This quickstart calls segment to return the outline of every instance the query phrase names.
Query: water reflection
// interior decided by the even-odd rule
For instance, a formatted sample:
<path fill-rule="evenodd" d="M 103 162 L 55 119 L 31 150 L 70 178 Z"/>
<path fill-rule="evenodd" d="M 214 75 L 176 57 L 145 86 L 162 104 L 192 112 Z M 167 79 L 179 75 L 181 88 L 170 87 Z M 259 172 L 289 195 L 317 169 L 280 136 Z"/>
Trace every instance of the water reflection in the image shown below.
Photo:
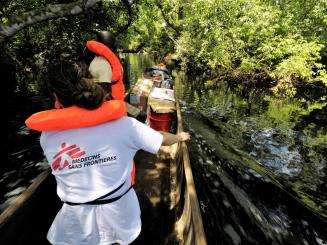
<path fill-rule="evenodd" d="M 293 197 L 291 192 L 283 189 L 279 186 L 263 172 L 257 172 L 255 168 L 248 167 L 241 162 L 247 159 L 238 159 L 235 153 L 225 150 L 216 132 L 206 125 L 192 113 L 188 113 L 185 117 L 186 124 L 192 135 L 193 139 L 190 144 L 190 153 L 195 181 L 202 211 L 205 229 L 209 244 L 320 244 L 316 241 L 326 241 L 326 222 L 318 218 L 309 210 L 302 205 Z"/>
<path fill-rule="evenodd" d="M 125 87 L 130 87 L 136 82 L 138 78 L 142 77 L 145 68 L 153 66 L 155 63 L 153 60 L 152 56 L 148 55 L 140 55 L 142 56 L 135 54 L 126 54 L 123 56 L 124 66 L 124 81 L 127 86 Z"/>
<path fill-rule="evenodd" d="M 191 142 L 191 155 L 198 192 L 205 222 L 205 228 L 210 244 L 327 244 L 326 159 L 326 122 L 326 117 L 320 116 L 326 108 L 325 100 L 314 102 L 281 100 L 268 95 L 249 92 L 244 95 L 244 90 L 237 88 L 233 90 L 224 82 L 214 83 L 210 81 L 201 84 L 190 81 L 180 74 L 175 74 L 178 95 L 182 101 L 184 120 L 196 139 Z M 300 124 L 305 119 L 307 125 Z M 227 215 L 231 220 L 225 221 Z M 314 112 L 315 117 L 309 116 Z"/>
<path fill-rule="evenodd" d="M 181 73 L 174 73 L 176 85 L 175 89 L 181 101 L 183 115 L 187 129 L 192 132 L 192 140 L 189 145 L 194 177 L 200 203 L 208 244 L 327 244 L 326 202 L 326 152 L 324 148 L 326 131 L 323 126 L 318 127 L 312 126 L 312 117 L 305 118 L 306 126 L 301 121 L 307 115 L 326 106 L 326 102 L 285 101 L 257 92 L 247 92 L 243 89 L 231 88 L 224 82 L 215 83 L 211 81 L 203 82 L 196 79 L 186 79 Z M 132 61 L 131 77 L 135 81 L 150 62 L 139 61 L 139 57 L 133 56 Z M 316 116 L 316 121 L 322 119 Z"/>
<path fill-rule="evenodd" d="M 270 128 L 271 129 L 263 129 L 251 134 L 249 144 L 249 148 L 253 150 L 251 150 L 250 155 L 255 157 L 260 164 L 265 166 L 281 174 L 285 174 L 291 176 L 295 176 L 299 174 L 302 169 L 301 167 L 303 160 L 297 148 L 291 149 L 287 141 L 275 130 Z"/>

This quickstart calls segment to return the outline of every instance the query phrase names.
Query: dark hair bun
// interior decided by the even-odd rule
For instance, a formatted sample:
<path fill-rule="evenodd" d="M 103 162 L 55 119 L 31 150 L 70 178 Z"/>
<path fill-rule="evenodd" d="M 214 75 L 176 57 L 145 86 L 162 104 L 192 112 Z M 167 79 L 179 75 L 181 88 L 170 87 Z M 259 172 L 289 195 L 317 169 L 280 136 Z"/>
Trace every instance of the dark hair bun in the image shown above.
<path fill-rule="evenodd" d="M 48 85 L 50 92 L 55 93 L 59 101 L 64 107 L 68 107 L 74 105 L 87 109 L 95 109 L 101 105 L 104 100 L 105 94 L 104 90 L 92 80 L 85 78 L 89 75 L 88 72 L 88 66 L 84 63 L 62 62 L 55 62 L 50 66 L 48 68 Z"/>
<path fill-rule="evenodd" d="M 94 109 L 98 108 L 102 103 L 104 99 L 105 94 L 102 88 L 91 80 L 90 79 L 82 78 L 76 85 L 75 90 L 73 93 L 73 104 L 80 107 L 91 110 Z"/>

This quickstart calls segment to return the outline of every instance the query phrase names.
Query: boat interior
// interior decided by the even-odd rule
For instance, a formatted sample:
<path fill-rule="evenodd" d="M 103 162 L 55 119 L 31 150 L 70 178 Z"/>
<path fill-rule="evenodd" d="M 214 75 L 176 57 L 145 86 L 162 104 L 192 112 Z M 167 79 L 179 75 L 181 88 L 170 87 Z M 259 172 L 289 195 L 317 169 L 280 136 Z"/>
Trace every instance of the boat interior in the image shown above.
<path fill-rule="evenodd" d="M 142 151 L 137 152 L 134 160 L 136 164 L 136 183 L 135 187 L 141 208 L 142 230 L 140 235 L 132 244 L 206 244 L 201 215 L 194 185 L 187 147 L 185 143 L 161 147 L 159 153 L 155 155 Z M 38 176 L 34 183 L 13 202 L 0 216 L 0 244 L 48 244 L 46 237 L 47 232 L 55 216 L 62 204 L 56 193 L 56 182 L 49 169 Z M 170 132 L 174 133 L 183 131 L 182 119 L 178 101 L 176 100 L 176 109 L 171 118 Z M 144 121 L 146 117 L 144 113 L 140 113 L 137 118 Z M 131 93 L 126 98 L 126 102 L 131 102 Z"/>

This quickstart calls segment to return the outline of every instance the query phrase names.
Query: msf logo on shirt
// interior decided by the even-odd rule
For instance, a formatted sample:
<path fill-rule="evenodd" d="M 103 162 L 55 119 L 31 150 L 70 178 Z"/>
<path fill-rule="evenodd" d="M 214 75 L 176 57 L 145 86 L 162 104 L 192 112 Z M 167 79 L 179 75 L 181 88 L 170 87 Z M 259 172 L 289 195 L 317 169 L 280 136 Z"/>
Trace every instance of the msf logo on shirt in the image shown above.
<path fill-rule="evenodd" d="M 85 151 L 83 151 L 78 147 L 74 144 L 75 145 L 67 145 L 66 143 L 62 143 L 59 152 L 52 158 L 54 159 L 51 165 L 53 170 L 61 170 L 69 166 L 70 163 L 72 159 L 75 159 L 85 155 Z"/>

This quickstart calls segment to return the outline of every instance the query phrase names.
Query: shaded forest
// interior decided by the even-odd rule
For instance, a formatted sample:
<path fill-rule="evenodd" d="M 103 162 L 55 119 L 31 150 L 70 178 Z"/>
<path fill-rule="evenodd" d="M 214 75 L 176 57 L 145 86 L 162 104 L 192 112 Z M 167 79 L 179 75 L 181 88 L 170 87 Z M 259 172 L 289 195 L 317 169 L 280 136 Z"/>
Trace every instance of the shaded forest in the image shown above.
<path fill-rule="evenodd" d="M 219 77 L 227 77 L 235 83 L 250 83 L 252 87 L 268 86 L 278 96 L 291 97 L 296 96 L 298 91 L 313 90 L 326 92 L 327 80 L 326 68 L 327 54 L 326 48 L 327 36 L 327 4 L 326 0 L 312 1 L 295 0 L 287 1 L 271 0 L 231 1 L 227 0 L 203 1 L 179 1 L 140 0 L 104 1 L 97 0 L 79 1 L 62 1 L 31 0 L 27 1 L 5 1 L 1 6 L 1 30 L 0 28 L 2 62 L 10 63 L 16 70 L 16 78 L 22 90 L 39 90 L 42 86 L 42 70 L 51 56 L 61 56 L 67 59 L 79 57 L 86 40 L 93 38 L 95 33 L 100 30 L 109 30 L 116 34 L 121 52 L 133 52 L 154 53 L 158 58 L 168 53 L 191 75 L 213 79 Z"/>

